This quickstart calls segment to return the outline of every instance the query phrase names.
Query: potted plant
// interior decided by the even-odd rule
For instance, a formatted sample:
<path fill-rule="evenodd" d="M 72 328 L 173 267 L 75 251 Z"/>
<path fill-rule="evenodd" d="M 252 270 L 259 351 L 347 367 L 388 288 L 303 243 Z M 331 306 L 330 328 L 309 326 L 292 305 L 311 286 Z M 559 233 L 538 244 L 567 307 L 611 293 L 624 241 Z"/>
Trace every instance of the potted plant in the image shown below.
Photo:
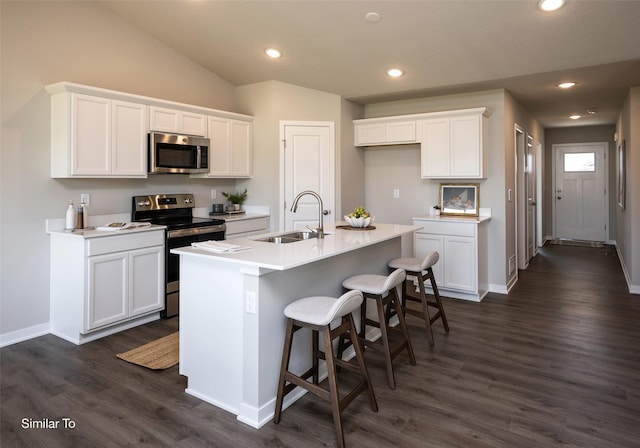
<path fill-rule="evenodd" d="M 441 211 L 441 207 L 437 204 L 433 206 L 432 211 L 433 209 L 433 214 L 437 216 L 440 215 Z"/>
<path fill-rule="evenodd" d="M 245 188 L 244 192 L 240 192 L 230 193 L 222 192 L 222 194 L 229 202 L 233 204 L 234 210 L 240 210 L 241 205 L 246 201 L 248 195 L 247 193 L 247 189 Z"/>

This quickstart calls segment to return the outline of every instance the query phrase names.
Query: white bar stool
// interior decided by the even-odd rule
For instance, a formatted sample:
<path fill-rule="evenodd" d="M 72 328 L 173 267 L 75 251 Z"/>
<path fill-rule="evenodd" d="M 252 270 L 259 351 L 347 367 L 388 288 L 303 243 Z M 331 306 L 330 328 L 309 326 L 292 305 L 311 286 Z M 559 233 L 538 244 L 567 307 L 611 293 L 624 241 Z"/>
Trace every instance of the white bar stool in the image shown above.
<path fill-rule="evenodd" d="M 308 297 L 297 300 L 286 307 L 283 312 L 287 318 L 287 323 L 277 395 L 274 419 L 276 425 L 280 421 L 284 397 L 298 386 L 304 388 L 331 403 L 339 447 L 344 447 L 345 443 L 341 417 L 342 412 L 361 392 L 366 391 L 371 409 L 377 413 L 378 407 L 355 327 L 352 312 L 361 307 L 363 296 L 360 291 L 349 291 L 337 299 L 332 297 Z M 300 376 L 288 371 L 294 333 L 301 328 L 308 328 L 312 330 L 312 367 Z M 337 366 L 359 374 L 362 379 L 346 396 L 340 398 L 337 382 Z M 349 338 L 354 347 L 357 366 L 334 356 L 333 340 L 345 336 Z M 325 359 L 327 367 L 329 390 L 319 386 L 318 359 Z M 332 321 L 342 318 L 341 324 L 333 329 L 329 328 Z M 319 350 L 319 334 L 323 335 L 324 352 Z M 307 380 L 312 377 L 312 383 Z"/>
<path fill-rule="evenodd" d="M 402 351 L 406 349 L 412 365 L 417 365 L 396 287 L 404 282 L 406 275 L 404 270 L 398 269 L 387 276 L 374 274 L 363 274 L 350 277 L 343 281 L 342 286 L 347 289 L 363 291 L 364 300 L 361 310 L 361 323 L 360 340 L 365 348 L 369 347 L 382 353 L 385 358 L 387 370 L 389 387 L 394 390 L 396 386 L 392 362 Z M 366 301 L 369 297 L 376 302 L 378 321 L 366 318 Z M 370 341 L 366 339 L 366 325 L 379 328 L 382 336 L 376 341 Z M 392 351 L 388 333 L 393 331 L 400 333 L 401 337 L 400 341 Z M 392 307 L 399 318 L 399 328 L 391 327 L 389 323 Z"/>
<path fill-rule="evenodd" d="M 391 260 L 388 264 L 389 270 L 398 269 L 405 269 L 407 276 L 402 289 L 402 306 L 405 313 L 419 317 L 425 321 L 427 335 L 430 346 L 434 347 L 434 341 L 432 329 L 432 325 L 437 319 L 441 319 L 446 332 L 450 332 L 444 309 L 436 283 L 432 268 L 439 260 L 439 253 L 436 251 L 430 251 L 424 259 L 416 258 L 399 258 Z M 428 280 L 430 281 L 435 301 L 429 301 L 426 293 L 424 284 Z M 407 301 L 421 302 L 422 310 L 409 309 L 406 305 Z M 429 306 L 438 309 L 432 318 L 430 317 Z M 418 293 L 415 292 L 415 286 L 413 282 L 413 277 L 417 278 L 418 288 Z"/>

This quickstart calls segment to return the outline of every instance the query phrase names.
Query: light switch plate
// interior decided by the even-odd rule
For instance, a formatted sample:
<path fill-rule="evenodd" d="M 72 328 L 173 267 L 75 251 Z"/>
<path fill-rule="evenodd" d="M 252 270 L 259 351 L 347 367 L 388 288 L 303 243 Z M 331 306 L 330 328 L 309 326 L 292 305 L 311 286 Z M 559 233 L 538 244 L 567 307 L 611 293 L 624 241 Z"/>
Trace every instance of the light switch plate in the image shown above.
<path fill-rule="evenodd" d="M 81 204 L 83 201 L 85 205 L 88 206 L 90 205 L 90 194 L 86 193 L 82 193 L 80 196 L 80 200 Z"/>

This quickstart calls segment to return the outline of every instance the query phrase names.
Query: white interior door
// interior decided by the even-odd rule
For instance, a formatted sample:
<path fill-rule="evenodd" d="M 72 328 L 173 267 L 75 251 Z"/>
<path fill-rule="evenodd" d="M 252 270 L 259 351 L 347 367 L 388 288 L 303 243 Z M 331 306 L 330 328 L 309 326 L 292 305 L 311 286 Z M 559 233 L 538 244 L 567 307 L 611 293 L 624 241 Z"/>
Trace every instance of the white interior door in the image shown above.
<path fill-rule="evenodd" d="M 535 156 L 536 149 L 534 146 L 533 138 L 527 133 L 527 138 L 525 152 L 525 177 L 526 199 L 526 212 L 527 216 L 526 227 L 526 255 L 528 262 L 537 254 L 536 231 L 537 190 L 536 155 Z"/>
<path fill-rule="evenodd" d="M 333 213 L 335 201 L 334 185 L 335 171 L 334 157 L 335 149 L 334 124 L 329 122 L 281 122 L 281 129 L 283 176 L 281 187 L 281 194 L 284 206 L 283 215 L 284 230 L 303 228 L 308 225 L 313 228 L 318 227 L 319 211 L 319 203 L 312 195 L 306 195 L 300 199 L 296 214 L 290 211 L 294 199 L 298 193 L 309 189 L 319 194 L 323 202 L 323 219 L 325 223 L 333 222 Z"/>
<path fill-rule="evenodd" d="M 583 144 L 570 144 L 554 145 L 554 164 L 555 174 L 554 197 L 554 226 L 556 238 L 584 240 L 591 241 L 606 241 L 606 230 L 608 194 L 606 189 L 607 181 L 607 162 L 606 155 L 608 143 L 585 143 Z"/>

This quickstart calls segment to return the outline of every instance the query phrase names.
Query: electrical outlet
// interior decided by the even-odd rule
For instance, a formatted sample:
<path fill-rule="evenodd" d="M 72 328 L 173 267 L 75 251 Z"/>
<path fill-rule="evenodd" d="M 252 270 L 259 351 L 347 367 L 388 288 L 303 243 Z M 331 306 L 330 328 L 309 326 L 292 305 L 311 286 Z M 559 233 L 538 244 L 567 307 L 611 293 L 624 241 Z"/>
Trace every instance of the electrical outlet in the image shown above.
<path fill-rule="evenodd" d="M 80 200 L 81 204 L 83 201 L 85 205 L 88 206 L 90 205 L 90 194 L 86 193 L 82 193 L 80 196 Z"/>
<path fill-rule="evenodd" d="M 211 189 L 211 199 L 216 199 L 217 197 L 217 191 L 215 189 Z"/>
<path fill-rule="evenodd" d="M 252 314 L 256 314 L 256 298 L 255 293 L 251 291 L 247 291 L 245 297 L 245 311 L 248 313 Z"/>
<path fill-rule="evenodd" d="M 394 198 L 398 198 L 400 197 L 400 193 L 399 189 L 394 189 L 393 192 L 393 196 Z"/>

